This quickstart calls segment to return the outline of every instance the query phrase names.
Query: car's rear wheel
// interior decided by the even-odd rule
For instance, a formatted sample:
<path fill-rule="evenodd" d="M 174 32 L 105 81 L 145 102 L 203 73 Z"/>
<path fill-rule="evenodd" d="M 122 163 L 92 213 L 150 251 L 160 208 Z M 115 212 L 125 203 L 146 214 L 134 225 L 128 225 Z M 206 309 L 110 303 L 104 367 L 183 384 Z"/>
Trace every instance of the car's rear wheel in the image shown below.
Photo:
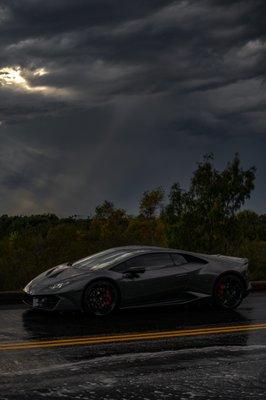
<path fill-rule="evenodd" d="M 220 308 L 225 309 L 234 309 L 238 307 L 241 303 L 244 297 L 245 290 L 244 285 L 241 279 L 237 276 L 233 274 L 226 274 L 219 278 L 215 285 L 214 290 L 213 296 L 214 304 Z"/>
<path fill-rule="evenodd" d="M 108 315 L 112 313 L 116 307 L 118 303 L 118 294 L 117 290 L 115 286 L 111 281 L 107 280 L 100 280 L 92 283 L 86 288 L 83 297 L 83 307 L 85 311 L 91 314 L 98 316 L 103 316 Z"/>

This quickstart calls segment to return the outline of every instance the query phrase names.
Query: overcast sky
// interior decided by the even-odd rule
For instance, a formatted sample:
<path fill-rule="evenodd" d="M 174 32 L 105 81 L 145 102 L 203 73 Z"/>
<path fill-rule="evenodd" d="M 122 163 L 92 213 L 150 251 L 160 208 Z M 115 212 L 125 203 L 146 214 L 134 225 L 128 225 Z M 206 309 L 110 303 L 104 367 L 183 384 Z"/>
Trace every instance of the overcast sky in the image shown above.
<path fill-rule="evenodd" d="M 197 162 L 206 154 L 213 151 L 218 169 L 223 168 L 237 151 L 246 169 L 254 164 L 257 168 L 256 188 L 247 207 L 266 214 L 266 95 L 265 84 L 266 62 L 266 2 L 254 0 L 235 1 L 221 0 L 186 0 L 182 1 L 148 0 L 0 0 L 0 214 L 24 214 L 54 212 L 60 215 L 88 215 L 96 205 L 106 199 L 134 213 L 143 191 L 161 185 L 167 190 L 176 180 L 186 189 Z"/>

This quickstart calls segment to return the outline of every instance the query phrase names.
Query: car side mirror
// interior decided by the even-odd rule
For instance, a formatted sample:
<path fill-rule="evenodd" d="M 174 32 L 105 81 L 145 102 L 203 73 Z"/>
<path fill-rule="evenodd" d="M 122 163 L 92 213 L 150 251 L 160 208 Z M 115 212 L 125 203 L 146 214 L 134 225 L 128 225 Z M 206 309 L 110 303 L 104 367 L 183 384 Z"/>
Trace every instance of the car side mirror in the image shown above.
<path fill-rule="evenodd" d="M 125 274 L 136 275 L 141 274 L 145 272 L 145 267 L 131 267 L 124 272 Z"/>

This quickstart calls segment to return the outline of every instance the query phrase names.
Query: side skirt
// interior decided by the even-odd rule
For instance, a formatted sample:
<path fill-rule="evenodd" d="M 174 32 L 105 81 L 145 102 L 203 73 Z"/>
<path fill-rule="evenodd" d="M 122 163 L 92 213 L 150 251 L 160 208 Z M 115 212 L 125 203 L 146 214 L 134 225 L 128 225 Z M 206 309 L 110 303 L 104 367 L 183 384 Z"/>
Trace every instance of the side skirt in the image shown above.
<path fill-rule="evenodd" d="M 211 299 L 210 295 L 201 294 L 197 293 L 197 296 L 188 300 L 189 299 L 183 300 L 177 300 L 167 301 L 152 303 L 147 303 L 139 305 L 134 305 L 118 307 L 122 310 L 127 309 L 146 308 L 164 306 L 169 306 L 178 305 L 189 304 Z M 191 294 L 195 295 L 195 293 L 193 292 L 189 292 L 189 294 Z"/>

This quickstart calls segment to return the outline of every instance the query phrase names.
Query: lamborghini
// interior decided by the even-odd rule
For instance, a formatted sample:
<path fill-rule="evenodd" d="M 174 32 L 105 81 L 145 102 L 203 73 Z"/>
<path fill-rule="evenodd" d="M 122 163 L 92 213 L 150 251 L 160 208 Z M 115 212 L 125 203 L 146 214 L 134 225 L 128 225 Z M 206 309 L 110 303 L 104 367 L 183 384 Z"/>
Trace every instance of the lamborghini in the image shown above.
<path fill-rule="evenodd" d="M 24 301 L 33 308 L 47 310 L 81 310 L 87 313 L 100 316 L 110 314 L 116 309 L 158 306 L 174 304 L 181 304 L 205 300 L 209 301 L 218 308 L 227 309 L 236 309 L 251 289 L 248 277 L 248 259 L 218 255 L 210 255 L 166 248 L 146 246 L 128 246 L 109 249 L 92 255 L 72 263 L 68 262 L 57 266 L 42 273 L 30 282 L 24 289 L 25 294 Z"/>

